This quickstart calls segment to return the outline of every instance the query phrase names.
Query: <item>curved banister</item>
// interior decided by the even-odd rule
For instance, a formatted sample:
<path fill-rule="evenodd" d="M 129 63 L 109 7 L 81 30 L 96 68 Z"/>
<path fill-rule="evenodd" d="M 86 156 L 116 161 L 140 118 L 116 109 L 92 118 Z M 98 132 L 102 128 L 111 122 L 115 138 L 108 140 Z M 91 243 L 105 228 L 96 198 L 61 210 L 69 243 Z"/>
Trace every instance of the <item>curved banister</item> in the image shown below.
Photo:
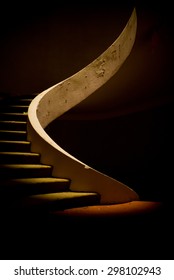
<path fill-rule="evenodd" d="M 28 115 L 28 140 L 31 141 L 31 150 L 41 154 L 41 162 L 52 165 L 53 167 L 53 177 L 63 177 L 71 179 L 71 184 L 70 189 L 74 191 L 92 191 L 100 194 L 102 204 L 121 203 L 139 199 L 137 193 L 127 186 L 120 182 L 88 166 L 67 152 L 51 139 L 44 129 L 50 123 L 86 98 L 93 93 L 110 79 L 118 70 L 124 62 L 130 53 L 135 40 L 137 25 L 136 10 L 134 9 L 128 22 L 120 35 L 110 47 L 91 63 L 77 73 L 44 91 L 35 97 L 29 106 Z"/>

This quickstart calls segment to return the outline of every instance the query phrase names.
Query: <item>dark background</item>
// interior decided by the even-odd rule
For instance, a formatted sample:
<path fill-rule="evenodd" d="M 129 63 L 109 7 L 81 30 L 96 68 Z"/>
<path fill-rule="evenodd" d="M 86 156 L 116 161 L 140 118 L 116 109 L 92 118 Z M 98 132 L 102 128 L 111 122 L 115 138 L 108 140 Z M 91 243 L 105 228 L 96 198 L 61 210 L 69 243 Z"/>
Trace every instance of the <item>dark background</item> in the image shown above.
<path fill-rule="evenodd" d="M 91 2 L 70 3 L 66 2 L 53 2 L 37 4 L 30 2 L 1 4 L 0 31 L 1 42 L 0 47 L 0 92 L 2 96 L 11 95 L 20 95 L 40 92 L 75 73 L 92 61 L 106 49 L 117 37 L 124 27 L 131 14 L 133 7 L 136 7 L 138 22 L 136 41 L 129 57 L 116 75 L 94 94 L 60 118 L 56 120 L 46 128 L 47 132 L 64 148 L 85 163 L 127 184 L 139 193 L 142 200 L 172 200 L 173 182 L 173 119 L 173 32 L 172 21 L 173 17 L 172 6 L 168 2 L 136 1 L 122 1 L 122 3 L 109 1 L 105 3 Z"/>

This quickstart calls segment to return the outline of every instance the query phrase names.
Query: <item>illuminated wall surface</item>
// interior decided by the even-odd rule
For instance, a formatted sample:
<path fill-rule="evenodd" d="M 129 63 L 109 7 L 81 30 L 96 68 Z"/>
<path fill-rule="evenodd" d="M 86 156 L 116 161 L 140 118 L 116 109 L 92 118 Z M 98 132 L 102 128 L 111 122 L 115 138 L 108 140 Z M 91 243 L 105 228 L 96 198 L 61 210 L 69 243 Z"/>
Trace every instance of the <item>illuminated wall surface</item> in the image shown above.
<path fill-rule="evenodd" d="M 173 83 L 172 78 L 173 48 L 173 37 L 171 7 L 160 3 L 156 6 L 147 1 L 143 2 L 130 1 L 130 5 L 123 3 L 114 8 L 111 4 L 107 6 L 100 3 L 101 7 L 92 7 L 92 5 L 81 5 L 77 7 L 69 4 L 54 7 L 43 4 L 40 9 L 31 5 L 19 7 L 15 6 L 9 9 L 5 4 L 2 10 L 1 24 L 0 28 L 1 32 L 0 57 L 1 62 L 0 77 L 0 94 L 23 94 L 35 92 L 40 92 L 75 73 L 92 61 L 110 45 L 120 33 L 130 15 L 133 6 L 136 6 L 138 21 L 138 27 L 136 41 L 130 56 L 116 75 L 98 91 L 64 116 L 50 125 L 47 130 L 54 139 L 58 139 L 60 145 L 91 166 L 122 181 L 134 189 L 145 199 L 160 199 L 167 198 L 171 191 L 172 168 L 170 162 L 173 156 L 172 120 L 173 116 Z M 90 147 L 92 152 L 88 154 L 88 149 L 83 147 Z M 165 194 L 162 193 L 165 184 Z"/>

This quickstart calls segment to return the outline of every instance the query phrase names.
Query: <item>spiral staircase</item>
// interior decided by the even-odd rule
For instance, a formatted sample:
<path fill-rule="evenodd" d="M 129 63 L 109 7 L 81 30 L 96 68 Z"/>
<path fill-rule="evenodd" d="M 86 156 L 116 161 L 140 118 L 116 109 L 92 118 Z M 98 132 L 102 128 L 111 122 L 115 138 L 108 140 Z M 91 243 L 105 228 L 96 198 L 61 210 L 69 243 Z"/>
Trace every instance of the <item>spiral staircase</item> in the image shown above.
<path fill-rule="evenodd" d="M 68 246 L 61 248 L 61 257 L 70 248 L 69 257 L 78 247 L 81 255 L 81 240 L 83 244 L 83 254 L 90 251 L 92 246 L 97 248 L 96 241 L 104 228 L 121 228 L 120 233 L 115 236 L 115 230 L 110 230 L 105 237 L 108 241 L 116 238 L 117 242 L 121 237 L 124 241 L 128 240 L 125 234 L 128 228 L 133 227 L 132 238 L 140 225 L 141 231 L 145 229 L 139 218 L 139 214 L 150 223 L 156 213 L 155 209 L 159 209 L 159 204 L 151 202 L 141 202 L 137 193 L 129 187 L 110 177 L 95 170 L 66 152 L 46 134 L 45 127 L 54 120 L 87 97 L 110 79 L 119 69 L 129 54 L 135 40 L 136 24 L 136 14 L 134 10 L 126 27 L 120 37 L 98 58 L 89 65 L 69 78 L 38 94 L 9 96 L 1 99 L 0 108 L 0 191 L 1 202 L 0 206 L 1 212 L 2 240 L 8 240 L 10 251 L 1 250 L 8 257 L 15 258 L 16 250 L 20 251 L 20 258 L 27 258 L 28 254 L 40 258 L 45 257 L 45 247 L 52 254 L 54 247 L 60 249 L 59 244 L 67 242 Z M 89 231 L 92 231 L 92 242 L 90 247 L 84 243 L 89 237 Z M 104 242 L 102 246 L 109 248 Z M 11 238 L 7 237 L 10 232 Z M 25 244 L 20 241 L 25 240 Z M 34 248 L 39 248 L 37 252 Z"/>
<path fill-rule="evenodd" d="M 71 183 L 71 178 L 63 177 L 56 177 L 52 176 L 53 166 L 41 163 L 41 154 L 32 151 L 30 141 L 28 141 L 27 132 L 28 108 L 35 95 L 27 95 L 4 98 L 1 102 L 0 123 L 0 174 L 1 178 L 0 185 L 1 205 L 1 232 L 2 240 L 6 240 L 10 232 L 11 238 L 7 240 L 11 250 L 0 250 L 3 258 L 25 258 L 45 258 L 47 253 L 54 254 L 52 248 L 58 246 L 54 243 L 58 240 L 66 240 L 68 248 L 71 248 L 71 259 L 79 247 L 78 242 L 84 242 L 88 237 L 88 231 L 93 230 L 93 235 L 94 241 L 98 239 L 97 235 L 114 223 L 123 230 L 118 233 L 109 232 L 110 241 L 116 238 L 126 238 L 121 234 L 126 231 L 125 227 L 134 227 L 132 234 L 139 228 L 139 217 L 150 225 L 154 218 L 157 220 L 156 212 L 158 214 L 160 206 L 157 202 L 136 201 L 118 204 L 102 205 L 100 194 L 96 192 L 84 191 L 82 185 L 82 191 L 73 191 L 70 189 Z M 89 253 L 90 247 L 83 245 L 84 251 Z M 21 240 L 29 238 L 24 247 L 21 243 Z M 44 241 L 44 245 L 39 243 L 42 239 L 48 239 Z M 40 249 L 34 252 L 33 246 Z M 61 251 L 63 257 L 66 251 Z M 79 255 L 83 256 L 82 251 Z M 69 239 L 69 235 L 73 240 Z M 107 233 L 105 236 L 108 239 Z"/>

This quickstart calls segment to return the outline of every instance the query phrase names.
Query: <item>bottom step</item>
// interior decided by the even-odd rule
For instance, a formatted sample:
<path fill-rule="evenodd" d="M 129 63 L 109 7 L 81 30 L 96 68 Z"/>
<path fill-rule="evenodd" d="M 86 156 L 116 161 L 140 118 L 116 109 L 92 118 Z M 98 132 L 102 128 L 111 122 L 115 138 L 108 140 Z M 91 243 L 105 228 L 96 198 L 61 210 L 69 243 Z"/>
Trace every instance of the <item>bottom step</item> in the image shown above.
<path fill-rule="evenodd" d="M 45 210 L 43 211 L 61 210 L 74 207 L 79 207 L 93 205 L 98 205 L 100 202 L 100 198 L 99 194 L 95 193 L 80 192 L 76 192 L 66 191 L 68 192 L 51 193 L 45 194 L 33 195 L 21 198 L 8 200 L 8 197 L 4 206 L 5 207 L 7 211 L 11 209 L 12 210 L 27 210 L 31 211 L 35 210 L 40 211 L 38 212 Z"/>

